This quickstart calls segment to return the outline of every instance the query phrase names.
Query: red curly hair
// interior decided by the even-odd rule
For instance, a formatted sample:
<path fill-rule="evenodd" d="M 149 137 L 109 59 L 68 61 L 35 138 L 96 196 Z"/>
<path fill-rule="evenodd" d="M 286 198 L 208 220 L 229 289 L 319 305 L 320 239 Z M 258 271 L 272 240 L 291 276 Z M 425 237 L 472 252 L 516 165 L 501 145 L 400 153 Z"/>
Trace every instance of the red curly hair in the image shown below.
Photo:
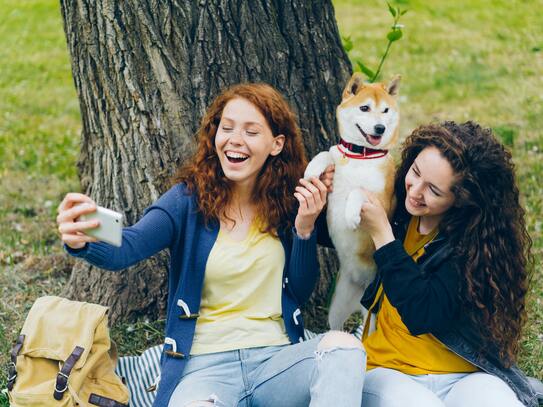
<path fill-rule="evenodd" d="M 196 195 L 199 210 L 203 215 L 206 223 L 228 218 L 226 212 L 232 198 L 232 182 L 227 179 L 221 167 L 215 147 L 215 138 L 224 108 L 229 101 L 239 98 L 249 101 L 264 115 L 274 137 L 282 134 L 285 138 L 283 150 L 276 156 L 269 156 L 261 169 L 252 194 L 252 201 L 256 206 L 256 216 L 263 222 L 262 231 L 276 235 L 292 227 L 297 202 L 293 195 L 295 187 L 302 176 L 307 162 L 304 151 L 301 133 L 296 121 L 295 115 L 282 95 L 270 85 L 262 83 L 246 83 L 232 86 L 223 92 L 214 100 L 204 116 L 197 134 L 198 146 L 192 159 L 178 171 L 173 181 L 185 183 L 189 191 Z"/>

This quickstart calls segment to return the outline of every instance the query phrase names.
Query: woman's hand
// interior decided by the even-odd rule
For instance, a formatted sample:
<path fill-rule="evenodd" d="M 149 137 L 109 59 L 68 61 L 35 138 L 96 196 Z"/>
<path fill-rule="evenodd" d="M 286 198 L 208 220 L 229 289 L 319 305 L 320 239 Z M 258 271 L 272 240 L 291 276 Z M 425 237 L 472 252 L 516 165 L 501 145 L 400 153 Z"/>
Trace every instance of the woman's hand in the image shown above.
<path fill-rule="evenodd" d="M 395 239 L 392 230 L 391 226 L 386 213 L 379 199 L 371 192 L 363 188 L 362 190 L 367 199 L 362 205 L 361 212 L 361 227 L 369 233 L 377 249 L 390 242 Z"/>
<path fill-rule="evenodd" d="M 319 178 L 324 184 L 327 188 L 327 192 L 329 192 L 329 193 L 333 191 L 333 180 L 335 172 L 335 166 L 336 165 L 332 164 L 328 166 L 327 166 L 324 171 Z"/>
<path fill-rule="evenodd" d="M 62 242 L 73 249 L 78 249 L 82 248 L 89 242 L 94 242 L 98 240 L 93 237 L 84 234 L 85 230 L 100 226 L 98 220 L 80 221 L 78 219 L 81 215 L 91 213 L 96 211 L 96 205 L 94 201 L 86 195 L 78 193 L 68 193 L 58 207 L 58 215 L 56 219 Z"/>
<path fill-rule="evenodd" d="M 311 177 L 309 181 L 304 179 L 300 179 L 300 185 L 297 186 L 294 195 L 299 202 L 299 207 L 295 222 L 295 226 L 298 236 L 302 238 L 308 238 L 313 231 L 315 222 L 320 213 L 326 204 L 328 189 L 324 182 L 315 177 Z"/>

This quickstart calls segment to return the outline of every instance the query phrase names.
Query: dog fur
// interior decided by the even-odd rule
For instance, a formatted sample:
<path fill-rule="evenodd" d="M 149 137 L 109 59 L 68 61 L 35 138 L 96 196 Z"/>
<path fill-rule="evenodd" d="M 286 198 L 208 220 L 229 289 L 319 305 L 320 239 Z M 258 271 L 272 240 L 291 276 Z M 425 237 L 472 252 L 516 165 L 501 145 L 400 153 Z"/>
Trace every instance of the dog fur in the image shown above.
<path fill-rule="evenodd" d="M 362 311 L 365 318 L 366 312 L 360 304 L 360 300 L 364 291 L 375 275 L 376 267 L 372 257 L 375 247 L 369 234 L 359 227 L 361 207 L 366 198 L 360 188 L 373 192 L 383 205 L 389 217 L 393 209 L 394 161 L 390 154 L 375 158 L 367 159 L 348 158 L 345 154 L 351 155 L 345 145 L 333 145 L 329 151 L 320 153 L 312 159 L 306 169 L 304 177 L 320 176 L 328 165 L 335 164 L 335 173 L 333 183 L 333 191 L 328 195 L 327 214 L 328 229 L 340 261 L 339 273 L 329 312 L 329 324 L 331 329 L 342 329 L 346 319 L 355 311 Z M 341 104 L 337 108 L 336 114 L 341 138 L 348 143 L 372 149 L 389 150 L 397 142 L 399 135 L 399 114 L 397 99 L 400 77 L 394 78 L 387 87 L 384 83 L 364 83 L 362 75 L 356 72 L 348 82 L 343 92 Z M 377 131 L 383 131 L 381 136 Z"/>

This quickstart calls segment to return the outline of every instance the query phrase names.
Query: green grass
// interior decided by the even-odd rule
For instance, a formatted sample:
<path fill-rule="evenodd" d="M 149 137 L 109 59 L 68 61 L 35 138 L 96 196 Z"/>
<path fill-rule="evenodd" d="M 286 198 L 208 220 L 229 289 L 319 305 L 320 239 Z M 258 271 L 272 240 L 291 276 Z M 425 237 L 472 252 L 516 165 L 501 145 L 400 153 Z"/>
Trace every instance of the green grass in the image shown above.
<path fill-rule="evenodd" d="M 540 181 L 543 176 L 543 96 L 543 33 L 537 11 L 543 8 L 543 1 L 446 1 L 401 0 L 394 3 L 410 10 L 402 19 L 405 37 L 393 46 L 383 72 L 385 79 L 401 73 L 402 134 L 406 135 L 416 125 L 434 120 L 475 120 L 494 129 L 504 142 L 511 147 L 516 161 L 531 234 L 534 241 L 535 268 L 529 302 L 529 319 L 522 344 L 521 365 L 529 374 L 543 378 L 543 278 L 542 274 L 543 244 L 542 224 L 543 192 Z M 77 96 L 73 84 L 58 2 L 54 0 L 0 0 L 0 231 L 0 367 L 7 362 L 10 343 L 17 336 L 27 311 L 37 295 L 60 293 L 68 280 L 72 260 L 63 255 L 56 233 L 54 221 L 57 205 L 66 191 L 79 189 L 75 165 L 79 147 L 80 120 Z M 342 36 L 351 35 L 354 45 L 351 55 L 375 69 L 386 44 L 385 35 L 392 20 L 383 0 L 335 0 L 336 15 Z M 163 321 L 140 322 L 113 327 L 112 335 L 119 344 L 121 354 L 137 353 L 160 340 Z M 4 371 L 0 375 L 0 388 L 6 387 Z M 0 393 L 0 407 L 8 404 Z"/>
<path fill-rule="evenodd" d="M 78 188 L 75 163 L 78 152 L 80 125 L 79 106 L 71 75 L 70 63 L 63 31 L 58 1 L 0 0 L 0 231 L 0 326 L 0 390 L 6 387 L 5 367 L 11 343 L 17 336 L 27 311 L 39 295 L 60 293 L 68 278 L 72 261 L 62 254 L 54 222 L 56 207 L 65 192 Z M 5 394 L 0 393 L 0 406 L 8 405 Z"/>
<path fill-rule="evenodd" d="M 72 80 L 68 54 L 63 33 L 58 1 L 14 1 L 0 0 L 0 36 L 2 44 L 0 48 L 0 113 L 0 169 L 65 179 L 75 177 L 75 161 L 78 149 L 78 134 L 80 130 L 79 106 Z"/>

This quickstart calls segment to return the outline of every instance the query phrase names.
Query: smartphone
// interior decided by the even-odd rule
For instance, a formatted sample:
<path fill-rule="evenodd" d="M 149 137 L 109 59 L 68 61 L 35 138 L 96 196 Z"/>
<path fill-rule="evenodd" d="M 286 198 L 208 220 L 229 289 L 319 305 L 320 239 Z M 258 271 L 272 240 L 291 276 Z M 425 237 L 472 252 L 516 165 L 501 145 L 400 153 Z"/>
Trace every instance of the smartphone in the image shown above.
<path fill-rule="evenodd" d="M 88 229 L 84 232 L 85 234 L 96 238 L 101 241 L 104 241 L 120 248 L 122 241 L 123 215 L 112 210 L 97 205 L 97 210 L 93 213 L 82 215 L 79 219 L 83 221 L 98 219 L 101 225 L 96 228 Z"/>

